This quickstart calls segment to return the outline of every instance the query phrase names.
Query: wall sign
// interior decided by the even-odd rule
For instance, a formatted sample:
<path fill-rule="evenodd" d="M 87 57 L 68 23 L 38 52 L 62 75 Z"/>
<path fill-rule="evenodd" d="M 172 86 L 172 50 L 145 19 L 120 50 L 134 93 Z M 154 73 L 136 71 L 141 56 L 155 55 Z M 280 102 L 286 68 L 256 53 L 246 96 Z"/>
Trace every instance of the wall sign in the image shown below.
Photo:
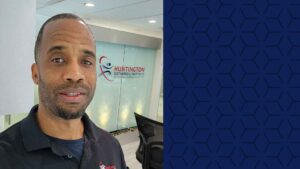
<path fill-rule="evenodd" d="M 111 81 L 112 81 L 116 78 L 140 78 L 144 77 L 145 69 L 145 67 L 141 66 L 115 65 L 113 65 L 109 58 L 106 56 L 101 56 L 99 59 L 99 64 L 100 72 L 98 76 L 103 76 L 106 80 Z"/>

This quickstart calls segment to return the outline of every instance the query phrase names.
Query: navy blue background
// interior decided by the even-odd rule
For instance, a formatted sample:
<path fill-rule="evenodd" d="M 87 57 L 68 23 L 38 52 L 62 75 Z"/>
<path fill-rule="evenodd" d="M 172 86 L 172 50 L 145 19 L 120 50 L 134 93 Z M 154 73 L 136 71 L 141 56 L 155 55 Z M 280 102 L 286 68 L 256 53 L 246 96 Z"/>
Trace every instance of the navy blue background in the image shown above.
<path fill-rule="evenodd" d="M 199 169 L 300 169 L 300 0 L 164 0 L 164 88 L 165 160 L 165 169 L 186 169 L 190 168 Z"/>

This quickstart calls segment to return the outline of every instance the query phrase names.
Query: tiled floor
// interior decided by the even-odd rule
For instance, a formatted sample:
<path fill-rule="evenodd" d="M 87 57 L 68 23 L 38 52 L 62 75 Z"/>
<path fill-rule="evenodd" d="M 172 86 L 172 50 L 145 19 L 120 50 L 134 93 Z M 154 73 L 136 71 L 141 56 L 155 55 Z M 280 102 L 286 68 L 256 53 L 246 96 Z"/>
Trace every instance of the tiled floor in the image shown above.
<path fill-rule="evenodd" d="M 139 141 L 137 129 L 134 129 L 136 130 L 126 132 L 119 135 L 115 136 L 119 141 L 122 147 L 124 153 L 125 159 L 127 166 L 131 169 L 142 169 L 141 163 L 136 159 L 135 152 L 136 151 L 139 144 Z"/>
<path fill-rule="evenodd" d="M 125 159 L 127 166 L 131 169 L 142 169 L 141 163 L 138 161 L 137 160 L 135 156 L 135 152 L 138 146 L 139 142 L 140 141 L 137 141 L 123 145 L 122 146 L 123 151 L 124 153 Z"/>

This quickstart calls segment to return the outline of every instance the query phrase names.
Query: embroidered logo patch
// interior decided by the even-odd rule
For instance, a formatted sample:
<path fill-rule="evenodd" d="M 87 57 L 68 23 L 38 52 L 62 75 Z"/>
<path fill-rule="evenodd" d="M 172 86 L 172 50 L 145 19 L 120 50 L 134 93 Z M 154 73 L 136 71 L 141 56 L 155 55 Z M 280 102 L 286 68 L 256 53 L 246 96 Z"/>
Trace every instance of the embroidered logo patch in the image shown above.
<path fill-rule="evenodd" d="M 115 165 L 109 165 L 111 166 L 106 165 L 101 162 L 99 164 L 99 169 L 116 169 Z"/>

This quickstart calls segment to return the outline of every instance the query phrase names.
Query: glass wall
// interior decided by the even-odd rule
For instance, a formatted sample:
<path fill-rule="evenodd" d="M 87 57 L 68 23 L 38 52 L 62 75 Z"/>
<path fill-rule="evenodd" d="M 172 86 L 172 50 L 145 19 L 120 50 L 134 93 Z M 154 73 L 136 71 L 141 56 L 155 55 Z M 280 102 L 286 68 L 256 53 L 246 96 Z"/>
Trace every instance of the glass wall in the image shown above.
<path fill-rule="evenodd" d="M 103 42 L 97 42 L 96 46 L 97 48 L 97 73 L 98 77 L 97 82 L 97 87 L 94 98 L 87 110 L 87 112 L 92 120 L 100 127 L 110 131 L 136 126 L 135 120 L 133 114 L 135 112 L 147 116 L 149 113 L 149 107 L 152 85 L 153 72 L 156 53 L 155 49 L 142 48 L 124 45 L 114 44 Z"/>
<path fill-rule="evenodd" d="M 88 108 L 87 112 L 92 120 L 100 127 L 105 129 L 111 131 L 117 130 L 117 126 L 119 107 L 119 100 L 121 85 L 121 80 L 123 79 L 117 78 L 113 79 L 108 73 L 102 74 L 100 67 L 100 58 L 105 57 L 102 62 L 107 64 L 122 65 L 124 57 L 124 46 L 122 45 L 113 44 L 101 42 L 96 42 L 96 51 L 97 51 L 96 55 L 97 59 L 97 85 L 93 101 Z M 111 79 L 105 79 L 109 77 Z"/>
<path fill-rule="evenodd" d="M 124 128 L 137 125 L 136 124 L 133 113 L 134 112 L 148 116 L 149 114 L 149 106 L 152 87 L 152 81 L 154 69 L 154 64 L 156 53 L 154 50 L 142 48 L 138 48 L 129 46 L 125 46 L 124 59 L 124 65 L 144 67 L 144 73 L 135 75 L 139 77 L 132 77 L 130 78 L 126 77 L 122 77 L 122 83 L 120 95 L 119 116 L 118 124 L 118 128 Z"/>

